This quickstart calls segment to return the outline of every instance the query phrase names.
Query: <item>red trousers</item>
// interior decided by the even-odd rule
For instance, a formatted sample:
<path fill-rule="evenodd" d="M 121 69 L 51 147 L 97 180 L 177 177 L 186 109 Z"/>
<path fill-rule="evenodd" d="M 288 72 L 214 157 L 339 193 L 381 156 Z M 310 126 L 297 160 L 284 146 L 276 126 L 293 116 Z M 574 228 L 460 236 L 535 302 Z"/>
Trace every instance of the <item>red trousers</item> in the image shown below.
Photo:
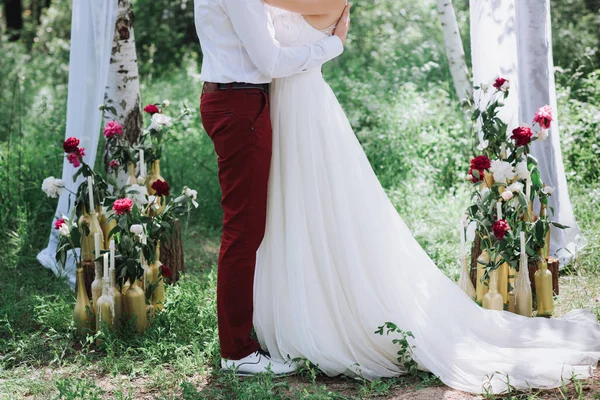
<path fill-rule="evenodd" d="M 259 349 L 259 344 L 251 338 L 253 311 L 253 291 L 256 253 L 264 235 L 266 220 L 267 194 L 272 146 L 272 131 L 270 118 L 268 93 L 258 89 L 236 90 L 230 89 L 202 94 L 200 107 L 203 126 L 213 141 L 218 160 L 220 185 L 222 190 L 223 230 L 218 266 L 217 297 L 218 326 L 222 357 L 235 360 L 243 358 Z"/>

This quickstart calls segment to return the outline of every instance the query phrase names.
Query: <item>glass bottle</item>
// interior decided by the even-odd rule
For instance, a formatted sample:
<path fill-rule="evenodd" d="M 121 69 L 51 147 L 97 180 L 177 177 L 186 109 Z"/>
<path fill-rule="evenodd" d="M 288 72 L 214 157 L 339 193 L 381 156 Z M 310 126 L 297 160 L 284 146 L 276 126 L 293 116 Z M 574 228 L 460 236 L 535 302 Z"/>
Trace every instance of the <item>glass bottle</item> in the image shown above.
<path fill-rule="evenodd" d="M 109 270 L 111 282 L 110 280 L 110 289 L 112 292 L 113 300 L 114 304 L 115 314 L 114 322 L 116 327 L 120 326 L 120 322 L 123 314 L 123 306 L 124 300 L 123 295 L 117 286 L 116 275 L 116 271 L 114 267 L 111 267 Z"/>
<path fill-rule="evenodd" d="M 103 325 L 106 325 L 109 329 L 114 330 L 115 326 L 115 306 L 113 296 L 111 295 L 110 278 L 106 277 L 102 279 L 102 294 L 98 301 L 96 308 L 96 325 L 98 330 L 102 329 Z"/>
<path fill-rule="evenodd" d="M 153 282 L 155 287 L 152 293 L 152 303 L 157 311 L 161 311 L 163 309 L 165 301 L 165 292 L 164 277 L 162 277 L 160 271 L 160 267 L 162 264 L 160 261 L 160 241 L 158 241 L 156 246 L 155 255 L 155 259 L 150 268 L 152 272 Z"/>
<path fill-rule="evenodd" d="M 489 255 L 487 251 L 483 249 L 483 251 L 477 260 L 477 268 L 476 291 L 476 301 L 480 304 L 482 304 L 484 296 L 489 291 L 488 280 L 483 280 L 489 261 Z"/>
<path fill-rule="evenodd" d="M 132 161 L 128 162 L 128 174 L 127 178 L 126 185 L 130 185 L 137 184 L 137 179 L 135 171 L 135 165 Z"/>
<path fill-rule="evenodd" d="M 499 267 L 497 271 L 498 273 L 498 291 L 501 295 L 503 299 L 503 304 L 508 305 L 508 287 L 509 271 L 509 267 L 508 263 L 504 262 Z"/>
<path fill-rule="evenodd" d="M 516 282 L 516 301 L 515 312 L 520 315 L 527 317 L 532 317 L 533 306 L 531 284 L 529 276 L 529 268 L 526 254 L 522 254 L 521 257 L 519 270 Z"/>
<path fill-rule="evenodd" d="M 92 310 L 89 298 L 85 288 L 84 279 L 84 272 L 83 268 L 77 268 L 76 273 L 76 277 L 77 297 L 73 315 L 78 335 L 82 336 L 91 331 L 93 318 Z"/>
<path fill-rule="evenodd" d="M 94 261 L 95 242 L 94 239 L 96 233 L 100 233 L 100 247 L 104 249 L 104 234 L 100 225 L 97 212 L 94 210 L 89 214 L 84 213 L 79 220 L 79 228 L 81 236 L 81 253 L 82 261 Z M 87 224 L 89 231 L 89 235 L 85 235 L 84 224 Z"/>
<path fill-rule="evenodd" d="M 544 246 L 538 252 L 540 259 L 537 263 L 537 270 L 534 276 L 536 292 L 537 310 L 537 316 L 541 316 L 548 317 L 552 316 L 554 311 L 552 273 L 548 268 L 546 256 L 549 252 L 549 240 L 546 240 Z M 547 210 L 545 205 L 542 205 L 540 215 L 545 219 Z"/>
<path fill-rule="evenodd" d="M 98 261 L 94 261 L 95 269 L 95 278 L 91 286 L 92 300 L 92 304 L 95 310 L 97 310 L 97 306 L 99 298 L 101 297 L 103 292 L 102 271 L 102 264 Z M 98 325 L 96 325 L 96 329 L 100 329 Z"/>
<path fill-rule="evenodd" d="M 490 271 L 489 290 L 485 295 L 482 302 L 482 306 L 487 309 L 492 310 L 502 311 L 504 308 L 504 302 L 502 296 L 498 290 L 498 269 L 493 269 L 495 270 Z"/>
<path fill-rule="evenodd" d="M 158 180 L 165 180 L 161 175 L 160 168 L 160 160 L 156 160 L 152 162 L 150 172 L 148 175 L 146 182 L 146 187 L 149 195 L 155 195 L 156 191 L 151 186 Z M 164 209 L 166 205 L 166 199 L 162 195 L 158 200 L 160 207 L 158 210 L 151 210 L 151 213 L 160 214 Z"/>

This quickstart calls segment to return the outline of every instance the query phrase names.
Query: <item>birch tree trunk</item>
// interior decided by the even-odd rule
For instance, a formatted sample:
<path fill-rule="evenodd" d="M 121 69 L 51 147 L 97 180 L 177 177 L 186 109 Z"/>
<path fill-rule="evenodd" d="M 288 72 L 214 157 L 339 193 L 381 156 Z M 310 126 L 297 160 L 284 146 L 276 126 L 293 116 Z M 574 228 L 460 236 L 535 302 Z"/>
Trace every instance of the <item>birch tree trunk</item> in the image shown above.
<path fill-rule="evenodd" d="M 115 120 L 124 126 L 124 131 L 129 142 L 133 145 L 137 142 L 142 130 L 142 116 L 140 94 L 140 86 L 134 32 L 134 18 L 131 0 L 118 0 L 118 14 L 115 26 L 115 31 L 105 96 L 105 103 L 115 108 L 117 114 L 107 111 L 105 115 L 105 122 Z M 126 173 L 122 172 L 118 177 L 119 185 L 123 184 L 126 180 Z M 105 154 L 105 167 L 108 171 L 108 165 L 110 161 L 110 155 L 107 148 Z"/>
<path fill-rule="evenodd" d="M 464 50 L 462 42 L 454 8 L 451 0 L 436 0 L 437 8 L 440 18 L 444 38 L 447 57 L 457 96 L 461 101 L 466 100 L 471 100 L 472 96 L 472 88 L 466 63 Z"/>

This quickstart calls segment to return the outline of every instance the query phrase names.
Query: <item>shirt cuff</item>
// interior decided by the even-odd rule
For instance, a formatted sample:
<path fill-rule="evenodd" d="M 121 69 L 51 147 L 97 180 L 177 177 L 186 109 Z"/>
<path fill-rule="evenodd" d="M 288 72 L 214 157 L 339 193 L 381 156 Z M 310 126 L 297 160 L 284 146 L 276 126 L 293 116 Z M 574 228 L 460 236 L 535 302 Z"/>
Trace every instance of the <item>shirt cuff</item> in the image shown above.
<path fill-rule="evenodd" d="M 327 38 L 323 40 L 323 46 L 327 55 L 329 60 L 337 57 L 343 53 L 344 47 L 340 38 L 335 35 L 331 35 L 333 36 Z"/>

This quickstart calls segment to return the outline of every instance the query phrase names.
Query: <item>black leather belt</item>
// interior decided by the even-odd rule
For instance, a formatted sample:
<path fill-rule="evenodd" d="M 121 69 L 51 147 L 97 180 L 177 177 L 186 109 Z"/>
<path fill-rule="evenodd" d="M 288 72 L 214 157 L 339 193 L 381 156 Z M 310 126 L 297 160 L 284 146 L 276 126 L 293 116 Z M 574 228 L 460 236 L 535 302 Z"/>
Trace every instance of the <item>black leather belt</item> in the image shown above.
<path fill-rule="evenodd" d="M 268 93 L 269 91 L 269 84 L 258 84 L 248 83 L 234 82 L 232 83 L 218 83 L 217 86 L 218 90 L 226 90 L 230 89 L 234 90 L 238 90 L 257 89 L 262 90 Z"/>

